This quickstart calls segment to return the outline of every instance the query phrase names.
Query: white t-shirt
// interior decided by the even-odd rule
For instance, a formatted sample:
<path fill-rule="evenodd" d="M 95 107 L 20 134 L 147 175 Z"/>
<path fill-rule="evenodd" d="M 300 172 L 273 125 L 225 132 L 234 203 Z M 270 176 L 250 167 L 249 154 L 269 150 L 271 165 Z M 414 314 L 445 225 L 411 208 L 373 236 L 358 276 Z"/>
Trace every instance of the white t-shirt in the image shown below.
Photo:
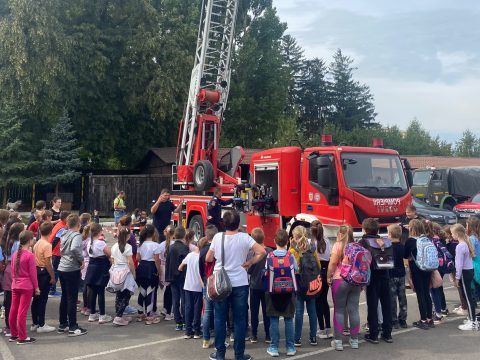
<path fill-rule="evenodd" d="M 186 271 L 186 276 L 184 286 L 184 290 L 195 292 L 202 292 L 202 282 L 199 271 L 199 252 L 191 252 L 183 259 L 182 264 L 185 264 L 187 266 Z"/>
<path fill-rule="evenodd" d="M 159 256 L 162 264 L 165 264 L 166 262 L 166 241 L 164 241 L 158 245 L 159 251 Z"/>
<path fill-rule="evenodd" d="M 154 261 L 154 255 L 159 254 L 160 254 L 160 248 L 158 243 L 154 242 L 151 240 L 146 240 L 138 249 L 139 254 L 142 261 Z"/>
<path fill-rule="evenodd" d="M 225 262 L 224 267 L 231 281 L 232 287 L 236 287 L 248 285 L 248 276 L 246 271 L 242 266 L 246 261 L 249 251 L 256 243 L 252 237 L 245 233 L 239 233 L 232 235 L 225 235 L 224 249 L 225 251 Z M 221 266 L 222 250 L 222 233 L 217 233 L 214 237 L 210 247 L 210 250 L 214 252 L 216 261 L 214 270 L 220 270 Z"/>
<path fill-rule="evenodd" d="M 106 242 L 102 240 L 96 240 L 90 241 L 87 245 L 87 251 L 89 255 L 89 257 L 94 258 L 105 256 L 104 249 L 106 246 Z"/>
<path fill-rule="evenodd" d="M 111 258 L 113 258 L 115 266 L 116 265 L 127 265 L 128 263 L 128 256 L 133 256 L 133 252 L 132 247 L 131 245 L 127 243 L 124 250 L 123 255 L 121 252 L 118 243 L 117 243 L 112 246 L 111 253 Z"/>

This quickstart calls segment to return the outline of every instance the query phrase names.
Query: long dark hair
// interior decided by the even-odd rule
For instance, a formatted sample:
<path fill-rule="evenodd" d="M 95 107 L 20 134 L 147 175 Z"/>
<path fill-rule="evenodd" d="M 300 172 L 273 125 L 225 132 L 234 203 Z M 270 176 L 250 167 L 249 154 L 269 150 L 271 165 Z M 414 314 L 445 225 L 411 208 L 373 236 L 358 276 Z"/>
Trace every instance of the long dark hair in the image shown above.
<path fill-rule="evenodd" d="M 90 236 L 91 238 L 90 242 L 90 246 L 89 253 L 92 254 L 93 254 L 93 239 L 94 237 L 98 237 L 101 233 L 102 231 L 102 227 L 100 224 L 96 223 L 90 223 L 90 224 L 86 226 L 89 227 Z"/>
<path fill-rule="evenodd" d="M 324 233 L 323 226 L 321 222 L 317 220 L 316 220 L 311 223 L 311 228 L 312 240 L 316 241 L 317 252 L 321 254 L 324 254 L 326 250 L 326 242 L 324 238 Z"/>
<path fill-rule="evenodd" d="M 2 251 L 4 254 L 7 254 L 8 244 L 8 237 L 10 229 L 11 228 L 13 224 L 22 222 L 17 218 L 19 217 L 15 217 L 13 218 L 9 218 L 5 226 L 1 241 L 1 245 Z"/>
<path fill-rule="evenodd" d="M 21 256 L 22 252 L 22 246 L 23 246 L 27 244 L 32 240 L 33 240 L 34 236 L 32 232 L 28 230 L 23 230 L 19 235 L 20 246 L 18 250 L 17 251 L 15 265 L 15 273 L 17 277 L 19 275 L 20 261 Z"/>
<path fill-rule="evenodd" d="M 153 238 L 155 234 L 155 228 L 152 224 L 148 224 L 144 226 L 140 232 L 139 239 L 140 246 L 149 238 Z"/>
<path fill-rule="evenodd" d="M 14 242 L 18 240 L 21 232 L 24 231 L 25 227 L 23 223 L 19 222 L 13 224 L 10 228 L 8 235 L 7 244 L 7 250 L 6 252 L 7 256 L 10 256 Z"/>
<path fill-rule="evenodd" d="M 118 237 L 117 242 L 121 253 L 123 254 L 125 250 L 126 245 L 129 237 L 130 231 L 130 229 L 129 228 L 125 226 L 121 226 L 118 230 Z"/>

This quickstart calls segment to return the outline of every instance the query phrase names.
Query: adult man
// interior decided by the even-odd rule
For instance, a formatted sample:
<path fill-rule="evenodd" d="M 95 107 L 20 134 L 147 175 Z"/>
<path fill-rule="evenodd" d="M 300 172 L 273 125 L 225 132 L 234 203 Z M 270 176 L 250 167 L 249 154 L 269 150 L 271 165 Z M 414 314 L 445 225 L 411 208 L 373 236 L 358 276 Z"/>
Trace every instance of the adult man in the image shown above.
<path fill-rule="evenodd" d="M 59 312 L 60 316 L 59 322 L 58 333 L 64 333 L 68 331 L 68 336 L 71 337 L 83 335 L 88 331 L 79 327 L 77 321 L 77 312 L 76 308 L 77 304 L 80 278 L 80 271 L 83 266 L 82 241 L 82 236 L 79 232 L 80 228 L 80 220 L 78 215 L 70 214 L 66 220 L 68 230 L 62 235 L 60 247 L 61 251 L 61 258 L 58 270 L 62 293 Z"/>
<path fill-rule="evenodd" d="M 55 277 L 55 282 L 56 283 L 52 284 L 49 296 L 60 296 L 61 294 L 56 289 L 56 284 L 58 280 L 58 268 L 60 261 L 61 256 L 60 249 L 60 241 L 61 237 L 66 230 L 66 219 L 71 213 L 67 211 L 61 211 L 59 222 L 56 223 L 50 235 L 48 240 L 52 245 L 52 263 L 54 271 Z"/>
<path fill-rule="evenodd" d="M 218 231 L 226 231 L 222 220 L 222 216 L 221 212 L 222 206 L 231 205 L 234 199 L 225 200 L 221 200 L 222 192 L 221 188 L 217 187 L 214 191 L 214 195 L 208 204 L 207 211 L 207 224 L 213 225 L 217 227 Z"/>
<path fill-rule="evenodd" d="M 182 209 L 183 201 L 176 207 L 170 200 L 170 190 L 166 189 L 162 189 L 161 193 L 157 200 L 151 208 L 151 213 L 153 217 L 153 224 L 156 228 L 159 234 L 160 238 L 160 242 L 164 241 L 165 237 L 163 234 L 165 228 L 169 225 L 171 220 L 172 212 L 180 213 Z"/>
<path fill-rule="evenodd" d="M 124 191 L 118 191 L 117 196 L 114 200 L 113 204 L 114 210 L 114 214 L 115 224 L 118 225 L 120 218 L 125 215 L 125 211 L 126 207 L 124 199 L 125 195 Z"/>

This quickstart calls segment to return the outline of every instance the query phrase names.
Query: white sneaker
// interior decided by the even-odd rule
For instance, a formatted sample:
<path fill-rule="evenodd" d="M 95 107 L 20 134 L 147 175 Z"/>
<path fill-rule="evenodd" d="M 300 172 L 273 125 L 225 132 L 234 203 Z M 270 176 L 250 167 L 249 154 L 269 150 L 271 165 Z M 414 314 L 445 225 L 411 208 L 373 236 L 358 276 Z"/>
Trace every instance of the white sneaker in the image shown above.
<path fill-rule="evenodd" d="M 466 315 L 466 311 L 460 306 L 459 307 L 454 309 L 453 312 L 454 313 L 461 316 L 465 316 Z"/>
<path fill-rule="evenodd" d="M 35 331 L 40 327 L 37 325 L 31 325 L 30 327 L 30 331 L 34 332 Z"/>
<path fill-rule="evenodd" d="M 174 319 L 174 315 L 172 314 L 166 314 L 165 318 L 164 319 L 164 320 L 169 321 L 173 321 Z"/>
<path fill-rule="evenodd" d="M 99 318 L 99 324 L 101 324 L 108 323 L 112 321 L 112 317 L 110 315 L 106 315 L 106 314 L 104 315 L 100 315 Z"/>
<path fill-rule="evenodd" d="M 475 322 L 473 322 L 470 320 L 467 321 L 467 322 L 463 324 L 458 326 L 459 329 L 464 331 L 468 331 L 477 330 L 478 328 L 478 324 L 475 320 Z"/>
<path fill-rule="evenodd" d="M 94 322 L 99 320 L 100 315 L 97 313 L 93 314 L 90 314 L 88 318 L 88 322 Z"/>
<path fill-rule="evenodd" d="M 333 337 L 330 331 L 330 329 L 326 329 L 324 330 L 319 330 L 318 334 L 318 338 L 321 339 L 329 339 Z"/>
<path fill-rule="evenodd" d="M 55 331 L 56 329 L 55 327 L 44 324 L 44 326 L 40 327 L 37 328 L 36 332 L 39 333 L 47 333 Z"/>

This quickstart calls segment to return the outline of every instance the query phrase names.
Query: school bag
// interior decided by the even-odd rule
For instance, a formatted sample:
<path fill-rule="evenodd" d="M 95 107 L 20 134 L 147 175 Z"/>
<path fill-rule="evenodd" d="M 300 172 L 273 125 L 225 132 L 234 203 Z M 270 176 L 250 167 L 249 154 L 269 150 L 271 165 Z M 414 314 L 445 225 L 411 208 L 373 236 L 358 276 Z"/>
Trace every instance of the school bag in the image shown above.
<path fill-rule="evenodd" d="M 438 269 L 440 273 L 447 274 L 454 273 L 455 269 L 454 259 L 452 255 L 448 250 L 444 244 L 439 240 L 434 240 L 433 242 L 437 249 L 438 253 L 439 266 Z"/>
<path fill-rule="evenodd" d="M 365 286 L 369 284 L 371 275 L 370 267 L 372 260 L 370 252 L 358 243 L 350 243 L 345 246 L 344 253 L 344 257 L 340 266 L 340 276 L 348 283 L 352 285 Z"/>
<path fill-rule="evenodd" d="M 206 291 L 208 300 L 220 302 L 225 299 L 230 295 L 232 291 L 232 287 L 231 282 L 227 273 L 224 267 L 225 261 L 225 252 L 224 247 L 225 237 L 225 233 L 222 233 L 221 244 L 222 251 L 221 258 L 221 267 L 219 270 L 215 270 L 207 279 L 207 284 Z"/>
<path fill-rule="evenodd" d="M 367 237 L 363 240 L 365 240 L 368 246 L 368 250 L 370 251 L 375 269 L 380 270 L 386 270 L 394 268 L 394 258 L 392 242 L 388 239 L 383 239 L 383 246 L 379 245 L 374 237 Z"/>
<path fill-rule="evenodd" d="M 284 256 L 277 256 L 272 252 L 267 254 L 266 265 L 266 274 L 265 278 L 267 281 L 266 291 L 272 294 L 291 294 L 297 291 L 297 285 L 294 270 L 294 258 L 292 254 L 288 253 Z"/>
<path fill-rule="evenodd" d="M 322 287 L 322 283 L 319 266 L 313 253 L 311 250 L 308 250 L 302 254 L 300 261 L 300 283 L 302 292 L 304 296 L 309 297 L 316 297 L 320 292 Z"/>
<path fill-rule="evenodd" d="M 432 271 L 438 269 L 439 265 L 438 252 L 432 240 L 424 236 L 420 236 L 416 241 L 417 251 L 417 255 L 414 260 L 418 268 L 423 271 Z"/>
<path fill-rule="evenodd" d="M 480 242 L 476 236 L 471 235 L 470 238 L 474 247 L 475 253 L 475 255 L 472 262 L 473 263 L 474 275 L 474 280 L 476 284 L 480 285 Z"/>

